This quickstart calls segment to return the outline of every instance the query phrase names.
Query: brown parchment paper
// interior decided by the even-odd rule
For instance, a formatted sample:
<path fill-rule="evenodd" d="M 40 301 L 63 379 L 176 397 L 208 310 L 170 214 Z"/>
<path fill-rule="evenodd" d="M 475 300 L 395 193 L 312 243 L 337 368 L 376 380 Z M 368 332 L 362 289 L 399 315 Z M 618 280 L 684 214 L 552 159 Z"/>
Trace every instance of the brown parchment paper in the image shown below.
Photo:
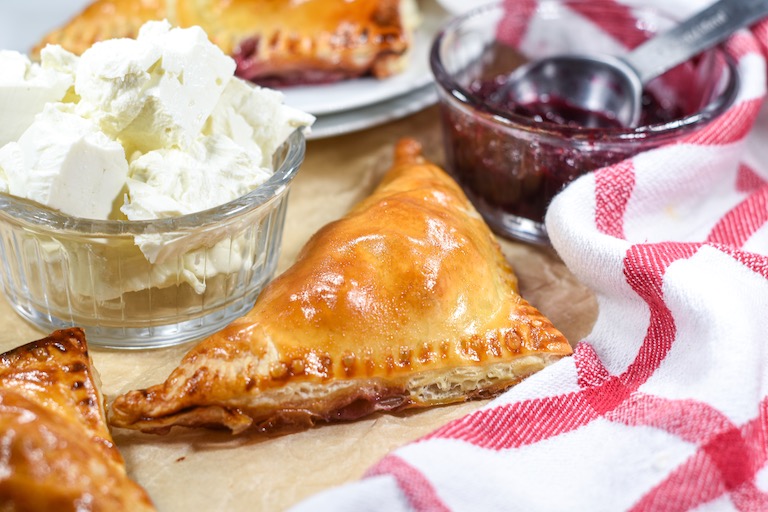
<path fill-rule="evenodd" d="M 368 467 L 390 451 L 482 406 L 484 400 L 420 411 L 377 415 L 351 423 L 325 425 L 306 431 L 277 436 L 248 434 L 237 437 L 221 432 L 204 432 L 176 429 L 166 436 L 147 435 L 115 428 L 113 436 L 126 461 L 129 474 L 146 489 L 160 511 L 282 511 L 312 494 L 359 478 Z M 433 107 L 405 119 L 357 133 L 309 142 L 305 161 L 291 191 L 279 271 L 289 266 L 308 237 L 324 224 L 343 215 L 355 202 L 368 195 L 392 161 L 394 143 L 400 136 L 413 136 L 423 143 L 426 156 L 441 165 L 443 160 L 438 111 Z M 589 333 L 596 317 L 596 301 L 589 291 L 576 281 L 552 250 L 501 240 L 503 250 L 519 276 L 522 295 L 544 312 L 573 344 Z M 117 351 L 101 349 L 91 344 L 91 354 L 108 400 L 130 389 L 143 388 L 164 380 L 191 345 L 144 351 Z M 46 335 L 19 318 L 5 300 L 0 298 L 0 350 L 6 350 Z"/>

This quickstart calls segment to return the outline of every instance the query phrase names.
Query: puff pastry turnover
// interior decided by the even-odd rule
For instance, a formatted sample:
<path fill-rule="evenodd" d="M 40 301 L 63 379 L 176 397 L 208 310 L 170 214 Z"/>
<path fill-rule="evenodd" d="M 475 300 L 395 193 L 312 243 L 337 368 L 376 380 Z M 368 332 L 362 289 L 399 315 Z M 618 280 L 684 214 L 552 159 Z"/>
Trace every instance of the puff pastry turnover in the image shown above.
<path fill-rule="evenodd" d="M 48 34 L 34 49 L 35 54 L 46 44 L 59 44 L 78 55 L 99 40 L 120 37 L 135 37 L 142 24 L 150 20 L 167 19 L 173 25 L 184 27 L 199 25 L 206 31 L 210 39 L 237 61 L 237 76 L 268 86 L 320 83 L 372 74 L 377 77 L 385 77 L 401 71 L 406 64 L 419 14 L 414 0 L 97 0 L 62 27 Z"/>
<path fill-rule="evenodd" d="M 418 142 L 405 138 L 396 147 L 395 163 L 375 191 L 341 219 L 322 227 L 303 248 L 294 265 L 266 286 L 251 312 L 192 349 L 163 384 L 125 394 L 113 401 L 110 419 L 114 425 L 162 433 L 173 425 L 214 427 L 223 426 L 237 432 L 250 428 L 266 430 L 285 424 L 312 425 L 315 421 L 350 420 L 377 411 L 445 404 L 498 393 L 572 351 L 568 342 L 550 321 L 518 294 L 516 277 L 508 265 L 492 233 L 453 180 L 443 170 L 422 158 Z"/>
<path fill-rule="evenodd" d="M 103 403 L 91 365 L 83 332 L 79 328 L 53 332 L 49 337 L 22 346 L 0 355 L 0 488 L 0 510 L 35 511 L 151 511 L 155 510 L 144 490 L 126 476 L 123 459 L 114 445 L 106 424 Z"/>

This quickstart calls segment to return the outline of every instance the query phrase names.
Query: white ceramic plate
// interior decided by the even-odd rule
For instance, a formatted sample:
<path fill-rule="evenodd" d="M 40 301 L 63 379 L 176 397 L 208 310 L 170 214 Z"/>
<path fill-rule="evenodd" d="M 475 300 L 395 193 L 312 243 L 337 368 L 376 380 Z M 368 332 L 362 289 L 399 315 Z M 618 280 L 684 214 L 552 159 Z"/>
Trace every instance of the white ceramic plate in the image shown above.
<path fill-rule="evenodd" d="M 435 0 L 419 0 L 422 22 L 415 34 L 415 40 L 408 67 L 403 73 L 384 79 L 364 78 L 339 82 L 334 84 L 296 87 L 283 88 L 286 104 L 315 115 L 320 115 L 354 109 L 384 101 L 418 89 L 432 82 L 433 78 L 429 64 L 429 53 L 432 40 L 449 15 Z"/>
<path fill-rule="evenodd" d="M 434 84 L 430 83 L 416 90 L 383 102 L 379 102 L 369 106 L 318 116 L 310 132 L 306 137 L 310 140 L 336 136 L 361 130 L 401 118 L 437 103 L 437 94 Z"/>

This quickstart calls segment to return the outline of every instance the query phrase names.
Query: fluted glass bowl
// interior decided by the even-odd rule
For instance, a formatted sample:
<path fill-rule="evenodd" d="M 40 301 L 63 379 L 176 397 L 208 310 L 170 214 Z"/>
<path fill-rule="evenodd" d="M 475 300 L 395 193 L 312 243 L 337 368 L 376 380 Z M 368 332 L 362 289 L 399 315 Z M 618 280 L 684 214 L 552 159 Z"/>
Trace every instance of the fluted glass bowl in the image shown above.
<path fill-rule="evenodd" d="M 304 158 L 305 140 L 302 131 L 295 131 L 277 151 L 273 160 L 275 172 L 266 182 L 251 192 L 226 204 L 204 211 L 174 218 L 145 221 L 104 221 L 75 218 L 41 206 L 37 203 L 0 193 L 0 274 L 4 294 L 17 313 L 44 331 L 73 326 L 84 327 L 90 344 L 114 348 L 132 349 L 162 347 L 202 338 L 220 329 L 249 310 L 263 287 L 275 274 L 280 251 L 290 186 Z M 157 248 L 149 259 L 139 247 L 148 245 Z"/>

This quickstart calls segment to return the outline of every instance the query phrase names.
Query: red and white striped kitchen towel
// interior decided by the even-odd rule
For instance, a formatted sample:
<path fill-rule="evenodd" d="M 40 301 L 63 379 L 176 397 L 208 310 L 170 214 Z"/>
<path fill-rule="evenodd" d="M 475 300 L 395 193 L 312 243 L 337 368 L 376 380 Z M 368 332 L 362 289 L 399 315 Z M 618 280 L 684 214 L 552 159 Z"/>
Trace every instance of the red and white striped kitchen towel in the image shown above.
<path fill-rule="evenodd" d="M 768 22 L 734 36 L 727 45 L 739 63 L 743 81 L 737 104 L 708 129 L 679 144 L 654 150 L 578 179 L 555 199 L 546 220 L 554 247 L 577 277 L 596 292 L 600 313 L 593 331 L 578 344 L 574 355 L 538 373 L 479 410 L 391 453 L 370 469 L 362 480 L 315 496 L 297 506 L 295 510 L 370 511 L 624 511 L 742 510 L 768 511 L 768 112 L 760 113 L 766 82 L 764 51 L 768 36 Z M 690 14 L 692 3 L 678 1 L 682 14 Z M 667 9 L 676 5 L 673 0 L 656 2 Z"/>

